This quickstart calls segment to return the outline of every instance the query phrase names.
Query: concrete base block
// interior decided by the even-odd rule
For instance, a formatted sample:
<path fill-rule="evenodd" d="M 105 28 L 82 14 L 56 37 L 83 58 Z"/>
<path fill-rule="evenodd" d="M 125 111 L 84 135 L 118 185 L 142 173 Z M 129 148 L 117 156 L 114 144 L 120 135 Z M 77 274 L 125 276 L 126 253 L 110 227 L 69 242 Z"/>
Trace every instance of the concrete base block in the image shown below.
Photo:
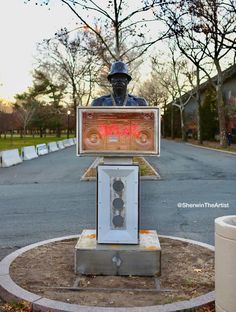
<path fill-rule="evenodd" d="M 158 276 L 161 272 L 161 249 L 158 237 L 156 231 L 150 230 L 140 230 L 140 241 L 138 245 L 128 245 L 102 244 L 98 244 L 96 240 L 96 230 L 83 230 L 83 231 L 75 247 L 75 272 L 80 274 L 105 275 L 127 275 L 150 276 Z"/>

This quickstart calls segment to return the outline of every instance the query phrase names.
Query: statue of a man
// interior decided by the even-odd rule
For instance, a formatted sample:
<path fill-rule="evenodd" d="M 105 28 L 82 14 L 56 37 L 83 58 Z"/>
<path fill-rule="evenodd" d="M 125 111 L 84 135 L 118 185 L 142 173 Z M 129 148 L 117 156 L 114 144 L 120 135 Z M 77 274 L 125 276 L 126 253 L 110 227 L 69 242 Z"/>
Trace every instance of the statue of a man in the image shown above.
<path fill-rule="evenodd" d="M 121 61 L 117 61 L 112 64 L 111 70 L 107 77 L 112 86 L 112 93 L 98 98 L 92 101 L 91 106 L 147 106 L 148 104 L 144 98 L 128 94 L 127 89 L 128 84 L 132 78 L 128 73 L 128 69 L 127 64 Z"/>

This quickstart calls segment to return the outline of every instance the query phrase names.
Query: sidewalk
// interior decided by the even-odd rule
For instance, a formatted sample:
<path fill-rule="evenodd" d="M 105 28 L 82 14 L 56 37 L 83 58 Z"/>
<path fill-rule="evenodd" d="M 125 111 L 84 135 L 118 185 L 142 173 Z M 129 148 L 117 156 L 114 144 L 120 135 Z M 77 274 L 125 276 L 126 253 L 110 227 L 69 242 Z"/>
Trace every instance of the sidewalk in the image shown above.
<path fill-rule="evenodd" d="M 224 152 L 232 154 L 236 154 L 236 144 L 232 144 L 229 146 L 225 148 L 221 147 L 219 142 L 205 141 L 204 140 L 202 145 L 197 142 L 197 140 L 190 139 L 189 138 L 187 142 L 186 140 L 186 144 L 190 144 L 196 146 L 200 148 L 204 148 L 216 150 L 220 152 Z"/>
<path fill-rule="evenodd" d="M 232 145 L 225 148 L 223 148 L 221 147 L 219 142 L 209 141 L 203 141 L 203 143 L 202 145 L 197 142 L 199 141 L 192 139 L 188 139 L 186 142 L 181 140 L 180 138 L 170 139 L 172 138 L 168 137 L 163 139 L 173 141 L 180 143 L 184 143 L 195 146 L 200 148 L 204 148 L 209 149 L 216 150 L 220 152 L 223 152 L 232 154 L 236 154 L 236 144 L 230 144 Z"/>

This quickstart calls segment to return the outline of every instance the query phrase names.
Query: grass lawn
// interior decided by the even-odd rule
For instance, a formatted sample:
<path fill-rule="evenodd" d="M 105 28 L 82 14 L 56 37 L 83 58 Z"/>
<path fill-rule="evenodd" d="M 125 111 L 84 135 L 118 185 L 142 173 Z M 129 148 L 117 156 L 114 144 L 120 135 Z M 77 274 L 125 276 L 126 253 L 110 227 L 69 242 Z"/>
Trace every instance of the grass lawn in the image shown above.
<path fill-rule="evenodd" d="M 38 144 L 51 142 L 55 141 L 59 141 L 67 138 L 65 134 L 64 136 L 58 137 L 52 136 L 42 137 L 44 138 L 37 137 L 27 136 L 24 138 L 16 137 L 14 136 L 13 138 L 9 137 L 5 138 L 0 138 L 0 151 L 2 151 L 12 149 L 16 149 L 16 148 L 20 149 L 21 147 L 34 145 Z"/>

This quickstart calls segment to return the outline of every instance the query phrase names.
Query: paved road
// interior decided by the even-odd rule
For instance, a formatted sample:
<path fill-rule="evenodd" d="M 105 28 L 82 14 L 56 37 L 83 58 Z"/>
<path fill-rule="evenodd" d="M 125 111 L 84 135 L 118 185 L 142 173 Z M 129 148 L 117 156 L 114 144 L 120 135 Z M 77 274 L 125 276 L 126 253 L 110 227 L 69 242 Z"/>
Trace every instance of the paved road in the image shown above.
<path fill-rule="evenodd" d="M 162 144 L 161 157 L 155 160 L 150 158 L 148 160 L 154 164 L 159 170 L 163 180 L 156 183 L 144 183 L 142 189 L 143 194 L 142 199 L 142 204 L 146 209 L 144 217 L 144 227 L 148 224 L 155 229 L 155 226 L 162 235 L 173 235 L 181 237 L 189 238 L 208 243 L 214 244 L 214 218 L 225 215 L 236 214 L 236 155 L 232 155 L 211 150 L 203 149 L 186 144 L 163 140 Z M 228 205 L 230 207 L 220 208 L 212 208 L 208 207 L 200 208 L 179 208 L 177 203 L 185 203 L 189 204 L 207 206 L 215 203 Z"/>
<path fill-rule="evenodd" d="M 31 243 L 50 238 L 80 233 L 83 228 L 95 228 L 95 200 L 96 184 L 92 182 L 80 182 L 81 175 L 94 159 L 90 157 L 79 158 L 75 156 L 75 148 L 71 147 L 62 151 L 44 156 L 10 168 L 0 168 L 0 258 L 15 249 Z M 157 229 L 160 234 L 167 235 L 172 235 L 194 239 L 212 244 L 214 240 L 214 218 L 223 215 L 236 214 L 236 156 L 218 152 L 196 148 L 186 144 L 163 140 L 160 158 L 153 157 L 147 158 L 159 171 L 162 177 L 161 181 L 142 181 L 141 186 L 141 228 Z M 229 208 L 179 208 L 177 203 L 184 203 L 193 204 L 216 203 L 229 204 Z"/>

